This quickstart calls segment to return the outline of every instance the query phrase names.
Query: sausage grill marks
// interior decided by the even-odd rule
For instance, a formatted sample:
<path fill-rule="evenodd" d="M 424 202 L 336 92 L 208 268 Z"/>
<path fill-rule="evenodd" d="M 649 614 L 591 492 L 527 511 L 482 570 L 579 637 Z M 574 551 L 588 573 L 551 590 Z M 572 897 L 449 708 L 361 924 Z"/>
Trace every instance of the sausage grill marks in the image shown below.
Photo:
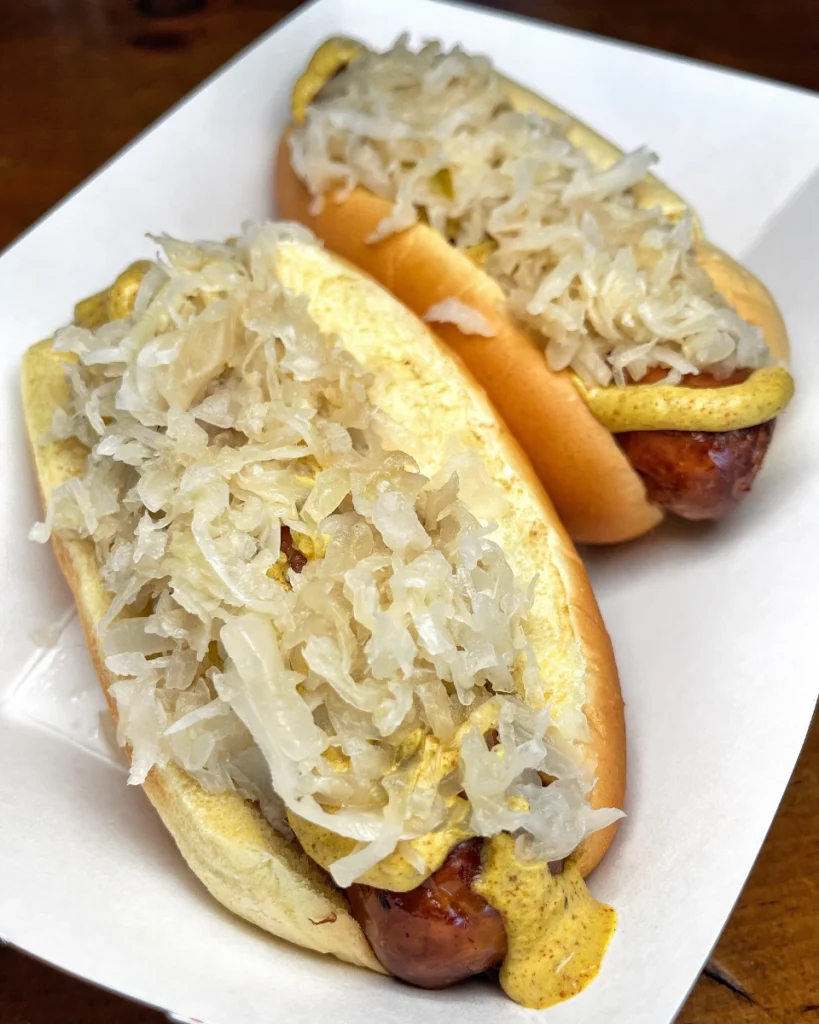
<path fill-rule="evenodd" d="M 633 467 L 643 479 L 649 500 L 688 520 L 718 520 L 737 506 L 749 491 L 762 464 L 773 434 L 775 419 L 755 426 L 722 432 L 662 430 L 624 432 L 615 436 Z M 681 387 L 712 388 L 740 383 L 749 377 L 749 371 L 741 370 L 721 380 L 705 373 L 683 377 Z M 642 379 L 640 383 L 650 383 L 662 376 L 662 371 L 654 370 Z"/>
<path fill-rule="evenodd" d="M 394 892 L 354 883 L 346 892 L 353 912 L 380 962 L 396 977 L 424 988 L 442 988 L 498 965 L 506 955 L 507 943 L 505 928 L 500 914 L 471 889 L 471 883 L 480 872 L 482 838 L 471 838 L 455 846 L 439 869 L 419 886 L 408 892 Z"/>

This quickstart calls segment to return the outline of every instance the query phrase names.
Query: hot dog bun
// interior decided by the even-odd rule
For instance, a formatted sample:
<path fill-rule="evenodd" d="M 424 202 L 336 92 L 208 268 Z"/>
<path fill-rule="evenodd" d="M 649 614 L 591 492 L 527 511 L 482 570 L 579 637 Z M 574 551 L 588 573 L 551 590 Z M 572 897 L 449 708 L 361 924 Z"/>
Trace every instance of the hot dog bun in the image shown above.
<path fill-rule="evenodd" d="M 348 909 L 346 900 L 326 875 L 298 846 L 274 832 L 254 806 L 234 793 L 208 794 L 182 770 L 172 763 L 163 768 L 154 767 L 142 787 L 191 868 L 217 900 L 239 916 L 288 941 L 384 973 Z M 63 441 L 44 445 L 38 442 L 50 427 L 53 409 L 68 399 L 63 357 L 45 341 L 31 348 L 23 359 L 22 394 L 27 429 L 43 504 L 60 482 L 83 473 L 86 451 L 79 443 Z M 53 535 L 52 542 L 57 560 L 75 599 L 88 647 L 112 716 L 117 721 L 117 707 L 108 691 L 114 679 L 105 667 L 98 626 L 112 601 L 100 578 L 93 544 L 89 541 Z M 327 925 L 313 926 L 310 921 L 326 921 Z"/>
<path fill-rule="evenodd" d="M 645 533 L 663 519 L 663 510 L 647 501 L 644 485 L 611 434 L 596 419 L 578 395 L 566 372 L 554 373 L 546 365 L 541 344 L 505 310 L 504 295 L 496 282 L 429 226 L 421 223 L 372 245 L 364 241 L 391 210 L 391 203 L 358 186 L 341 204 L 329 199 L 318 214 L 310 213 L 311 197 L 292 169 L 287 131 L 280 143 L 275 173 L 275 192 L 279 215 L 307 224 L 334 251 L 363 268 L 422 317 L 433 305 L 452 297 L 479 311 L 494 331 L 495 337 L 465 336 L 454 324 L 435 324 L 436 333 L 463 360 L 517 438 L 550 495 L 571 537 L 582 543 L 609 543 L 627 540 Z M 703 238 L 695 220 L 696 257 L 719 289 L 747 321 L 760 327 L 775 358 L 788 359 L 788 343 L 783 320 L 770 294 L 752 274 Z M 533 112 L 552 120 L 568 120 L 567 137 L 599 167 L 608 167 L 622 155 L 621 150 L 541 97 L 508 80 L 504 81 L 510 103 L 516 110 Z M 658 206 L 673 219 L 687 208 L 683 200 L 650 174 L 634 190 L 639 206 Z"/>
<path fill-rule="evenodd" d="M 549 665 L 555 710 L 585 709 L 591 736 L 582 753 L 594 767 L 597 783 L 591 798 L 594 806 L 622 806 L 625 782 L 625 738 L 622 701 L 611 646 L 581 562 L 533 471 L 479 387 L 423 324 L 378 285 L 315 246 L 293 242 L 282 249 L 279 276 L 291 290 L 308 295 L 310 313 L 323 331 L 338 334 L 348 349 L 378 376 L 385 375 L 378 398 L 381 408 L 420 438 L 418 456 L 422 472 L 434 473 L 443 461 L 443 440 L 451 434 L 476 449 L 509 501 L 510 511 L 500 524 L 498 537 L 515 569 L 523 575 L 539 571 L 540 579 L 531 616 L 531 639 L 539 660 Z M 254 806 L 233 793 L 208 794 L 182 770 L 172 764 L 151 771 L 143 787 L 192 869 L 218 901 L 240 916 L 289 941 L 383 973 L 341 893 L 298 845 L 275 833 Z M 63 355 L 44 341 L 27 351 L 22 368 L 22 390 L 27 429 L 43 503 L 60 483 L 83 472 L 87 452 L 77 441 L 40 442 L 51 425 L 53 410 L 68 400 Z M 113 679 L 105 668 L 98 628 L 112 598 L 103 588 L 92 542 L 54 536 L 55 555 L 76 600 L 91 655 L 114 718 L 117 709 L 108 692 Z M 595 866 L 611 841 L 614 826 L 590 836 L 577 852 L 584 875 Z"/>

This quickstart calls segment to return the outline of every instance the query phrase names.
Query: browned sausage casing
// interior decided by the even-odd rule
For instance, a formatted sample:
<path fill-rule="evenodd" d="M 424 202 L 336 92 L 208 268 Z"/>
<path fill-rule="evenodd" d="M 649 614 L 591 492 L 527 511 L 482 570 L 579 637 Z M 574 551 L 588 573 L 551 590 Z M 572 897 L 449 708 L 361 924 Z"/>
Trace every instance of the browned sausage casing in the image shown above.
<path fill-rule="evenodd" d="M 507 951 L 506 933 L 500 914 L 470 888 L 470 884 L 480 870 L 481 839 L 469 839 L 454 847 L 440 869 L 418 887 L 408 892 L 398 893 L 359 884 L 352 885 L 347 891 L 353 914 L 361 926 L 379 961 L 396 977 L 424 988 L 441 988 L 479 973 L 500 963 Z"/>
<path fill-rule="evenodd" d="M 634 468 L 643 479 L 649 500 L 682 517 L 691 520 L 719 520 L 738 505 L 751 488 L 771 441 L 775 420 L 757 426 L 722 432 L 700 432 L 667 430 L 626 432 L 617 435 L 617 440 Z M 681 383 L 685 387 L 718 387 L 738 383 L 748 377 L 748 371 L 740 371 L 721 381 L 708 374 L 685 377 Z M 643 382 L 651 382 L 648 375 Z"/>
<path fill-rule="evenodd" d="M 290 529 L 286 526 L 281 526 L 281 552 L 285 555 L 289 567 L 296 573 L 301 573 L 308 561 L 307 557 L 295 546 Z"/>
<path fill-rule="evenodd" d="M 619 435 L 618 439 L 632 465 L 644 480 L 649 500 L 682 517 L 692 520 L 712 520 L 721 518 L 737 506 L 751 488 L 769 446 L 775 421 L 771 420 L 757 426 L 723 432 L 658 431 L 637 431 Z"/>

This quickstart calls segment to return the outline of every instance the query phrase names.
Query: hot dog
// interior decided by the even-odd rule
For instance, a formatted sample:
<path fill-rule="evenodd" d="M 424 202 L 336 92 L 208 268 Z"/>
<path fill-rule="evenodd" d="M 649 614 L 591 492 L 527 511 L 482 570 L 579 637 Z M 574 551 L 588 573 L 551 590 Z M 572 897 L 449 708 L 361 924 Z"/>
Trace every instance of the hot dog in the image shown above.
<path fill-rule="evenodd" d="M 682 517 L 693 520 L 719 519 L 735 508 L 750 490 L 770 444 L 775 421 L 771 420 L 756 426 L 721 432 L 677 431 L 639 431 L 622 433 L 618 439 L 631 464 L 643 480 L 649 500 Z"/>
<path fill-rule="evenodd" d="M 352 910 L 380 961 L 398 978 L 426 988 L 444 987 L 499 965 L 507 953 L 506 931 L 500 913 L 472 888 L 472 882 L 480 873 L 482 840 L 474 838 L 464 841 L 452 849 L 441 867 L 418 887 L 406 893 L 398 893 L 359 884 L 350 887 L 348 894 Z"/>
<path fill-rule="evenodd" d="M 773 434 L 769 424 L 786 408 L 793 391 L 785 328 L 774 301 L 758 279 L 704 239 L 698 220 L 682 200 L 647 172 L 654 158 L 646 149 L 627 155 L 545 100 L 497 74 L 486 59 L 431 44 L 414 53 L 402 41 L 382 55 L 346 38 L 327 42 L 316 52 L 292 90 L 293 123 L 281 139 L 274 187 L 279 211 L 308 225 L 334 250 L 366 270 L 426 319 L 465 362 L 521 443 L 575 541 L 606 544 L 638 536 L 659 523 L 666 510 L 692 519 L 721 518 L 748 492 Z M 720 499 L 703 479 L 711 434 L 712 463 L 719 463 Z M 652 473 L 676 453 L 675 484 L 657 483 Z M 725 460 L 719 452 L 752 449 L 752 456 Z M 727 385 L 737 370 L 748 372 L 742 384 Z M 690 383 L 700 374 L 714 384 L 706 389 Z M 654 369 L 663 379 L 648 385 Z"/>
<path fill-rule="evenodd" d="M 724 431 L 688 431 L 644 430 L 618 433 L 617 441 L 644 482 L 649 501 L 690 520 L 719 519 L 735 508 L 750 490 L 770 444 L 776 420 L 768 420 L 754 426 Z M 751 375 L 746 371 L 737 371 L 721 380 L 708 373 L 685 376 L 681 382 L 682 387 L 711 389 L 742 384 Z M 660 379 L 661 375 L 657 370 L 646 373 L 645 384 Z"/>
<path fill-rule="evenodd" d="M 161 241 L 164 257 L 128 267 L 109 288 L 76 306 L 74 323 L 26 353 L 22 383 L 26 423 L 47 518 L 33 536 L 51 542 L 74 595 L 89 648 L 131 765 L 130 782 L 141 784 L 193 870 L 217 899 L 238 914 L 288 941 L 431 988 L 493 967 L 510 997 L 529 1006 L 547 1006 L 578 991 L 595 976 L 614 928 L 614 910 L 594 900 L 583 880 L 604 854 L 620 815 L 626 773 L 622 702 L 611 647 L 581 564 L 538 480 L 478 385 L 417 318 L 374 282 L 331 256 L 297 225 L 263 225 L 226 244 Z"/>

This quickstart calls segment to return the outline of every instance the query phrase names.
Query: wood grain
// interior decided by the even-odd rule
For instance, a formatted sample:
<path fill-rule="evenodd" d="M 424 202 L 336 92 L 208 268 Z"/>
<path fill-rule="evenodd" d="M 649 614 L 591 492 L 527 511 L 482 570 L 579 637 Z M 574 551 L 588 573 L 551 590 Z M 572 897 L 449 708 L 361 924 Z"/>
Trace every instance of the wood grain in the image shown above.
<path fill-rule="evenodd" d="M 693 991 L 679 1019 L 679 1024 L 801 1024 L 819 1019 L 819 753 L 819 715 L 815 715 L 807 739 L 778 812 L 752 872 L 702 978 Z"/>
<path fill-rule="evenodd" d="M 285 0 L 3 0 L 0 4 L 0 247 L 8 243 L 199 82 L 299 4 Z M 760 856 L 710 962 L 680 1014 L 679 1024 L 801 1024 L 819 1020 L 817 965 L 819 954 L 819 781 L 817 777 L 817 718 Z M 819 89 L 819 19 L 816 0 L 745 0 L 741 6 L 708 0 L 508 0 L 487 5 L 809 87 Z M 8 948 L 0 948 L 0 1024 L 156 1024 L 164 1016 L 67 976 Z"/>
<path fill-rule="evenodd" d="M 742 4 L 721 3 L 710 0 L 589 0 L 507 0 L 499 4 L 490 0 L 476 0 L 481 4 L 632 43 L 717 64 L 811 89 L 819 89 L 819 9 L 813 0 L 743 0 Z"/>

